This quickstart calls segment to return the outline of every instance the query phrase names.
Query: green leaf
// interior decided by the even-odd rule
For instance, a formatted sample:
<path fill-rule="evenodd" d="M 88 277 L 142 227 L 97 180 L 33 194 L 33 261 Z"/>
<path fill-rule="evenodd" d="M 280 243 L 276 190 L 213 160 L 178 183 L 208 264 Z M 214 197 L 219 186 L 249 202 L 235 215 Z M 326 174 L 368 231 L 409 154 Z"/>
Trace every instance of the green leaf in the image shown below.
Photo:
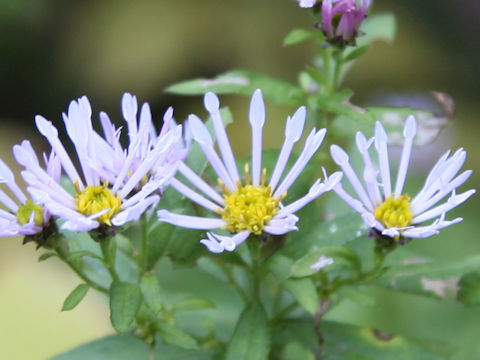
<path fill-rule="evenodd" d="M 361 273 L 361 262 L 357 255 L 349 248 L 342 246 L 330 246 L 317 249 L 313 249 L 303 257 L 296 261 L 291 268 L 290 277 L 303 277 L 312 275 L 319 271 L 313 266 L 319 261 L 322 256 L 333 260 L 333 264 L 328 265 L 328 273 L 334 268 L 344 268 L 346 267 L 352 269 L 357 273 Z"/>
<path fill-rule="evenodd" d="M 323 72 L 316 68 L 309 66 L 307 66 L 305 71 L 313 80 L 319 84 L 327 84 L 327 79 L 323 73 Z M 305 84 L 304 88 L 308 88 L 308 86 L 309 85 Z"/>
<path fill-rule="evenodd" d="M 198 298 L 190 298 L 185 300 L 177 302 L 172 308 L 171 311 L 175 313 L 178 312 L 209 309 L 214 308 L 215 306 L 212 302 L 206 299 Z"/>
<path fill-rule="evenodd" d="M 293 341 L 288 343 L 283 352 L 282 356 L 282 360 L 315 360 L 315 355 L 300 343 L 296 341 Z"/>
<path fill-rule="evenodd" d="M 379 40 L 391 43 L 394 41 L 396 33 L 396 23 L 395 16 L 390 13 L 385 13 L 383 14 L 378 14 L 370 16 L 365 20 L 361 27 L 361 31 L 364 32 L 364 35 L 357 38 L 357 47 L 372 43 L 373 42 Z"/>
<path fill-rule="evenodd" d="M 127 331 L 135 318 L 142 301 L 142 295 L 139 287 L 135 284 L 116 281 L 112 283 L 110 291 L 110 307 L 111 313 L 110 318 L 113 326 L 117 332 L 122 333 Z"/>
<path fill-rule="evenodd" d="M 267 360 L 270 348 L 270 331 L 267 316 L 261 304 L 256 302 L 251 302 L 245 309 L 240 316 L 234 333 L 228 346 L 225 360 Z"/>
<path fill-rule="evenodd" d="M 358 46 L 354 47 L 352 51 L 346 52 L 346 54 L 343 59 L 343 62 L 346 63 L 350 61 L 352 61 L 356 59 L 368 51 L 370 47 L 369 45 L 364 45 L 362 46 Z"/>
<path fill-rule="evenodd" d="M 200 95 L 210 91 L 220 94 L 242 94 L 250 97 L 256 89 L 261 89 L 265 98 L 278 103 L 294 105 L 302 105 L 305 101 L 305 95 L 301 88 L 287 82 L 247 70 L 234 70 L 222 74 L 212 79 L 199 78 L 193 80 L 189 80 L 172 85 L 165 90 L 168 92 L 181 95 Z"/>
<path fill-rule="evenodd" d="M 288 33 L 283 42 L 283 46 L 288 46 L 298 44 L 310 38 L 320 38 L 318 39 L 324 38 L 323 33 L 319 31 L 316 31 L 316 32 L 304 29 L 294 29 Z"/>
<path fill-rule="evenodd" d="M 296 233 L 291 236 L 292 240 L 274 255 L 274 257 L 281 255 L 294 259 L 298 259 L 313 250 L 317 250 L 321 247 L 333 245 L 342 245 L 367 234 L 369 230 L 364 224 L 360 216 L 356 213 L 342 216 L 330 221 L 322 222 L 306 231 Z"/>
<path fill-rule="evenodd" d="M 181 329 L 174 325 L 161 321 L 157 321 L 154 325 L 156 330 L 161 334 L 163 339 L 164 343 L 171 345 L 177 346 L 186 349 L 197 349 L 198 346 L 196 340 L 190 335 Z"/>
<path fill-rule="evenodd" d="M 293 260 L 286 256 L 280 255 L 275 255 L 270 258 L 266 265 L 270 271 L 274 274 L 276 279 L 281 283 L 288 279 L 291 273 L 291 270 L 293 266 L 294 262 Z"/>
<path fill-rule="evenodd" d="M 480 305 L 480 271 L 479 270 L 463 275 L 458 284 L 460 288 L 457 294 L 457 299 L 462 302 L 468 305 Z"/>
<path fill-rule="evenodd" d="M 329 360 L 400 360 L 413 359 L 432 360 L 451 359 L 454 352 L 451 347 L 444 343 L 412 339 L 384 333 L 367 327 L 361 327 L 323 320 L 320 329 L 324 338 L 323 355 L 322 359 Z M 314 330 L 313 321 L 309 319 L 288 319 L 276 323 L 273 339 L 276 344 L 281 345 L 289 341 L 297 341 L 308 348 L 318 349 L 318 338 Z"/>
<path fill-rule="evenodd" d="M 143 298 L 146 305 L 156 314 L 160 312 L 162 308 L 162 296 L 160 286 L 157 277 L 153 274 L 144 274 L 140 281 L 140 287 Z"/>
<path fill-rule="evenodd" d="M 65 300 L 63 305 L 62 307 L 62 311 L 67 311 L 71 310 L 77 306 L 85 296 L 87 293 L 90 287 L 88 284 L 80 284 L 71 292 Z"/>
<path fill-rule="evenodd" d="M 410 261 L 406 259 L 402 259 L 402 263 L 391 266 L 390 270 L 381 278 L 375 281 L 377 284 L 400 291 L 423 295 L 445 298 L 450 292 L 455 294 L 458 289 L 458 282 L 461 276 L 472 271 L 477 270 L 480 266 L 480 255 L 475 255 L 470 257 L 447 261 L 443 260 L 439 261 L 432 261 L 428 259 L 414 258 Z"/>
<path fill-rule="evenodd" d="M 321 331 L 325 338 L 324 350 L 322 359 L 329 360 L 339 359 L 346 360 L 400 360 L 411 359 L 434 360 L 447 359 L 444 355 L 433 352 L 425 347 L 423 343 L 415 340 L 409 340 L 403 337 L 387 334 L 377 330 L 332 322 L 328 321 L 323 321 L 321 327 Z"/>
<path fill-rule="evenodd" d="M 161 256 L 167 255 L 178 264 L 189 266 L 193 266 L 198 258 L 201 254 L 199 250 L 199 241 L 204 233 L 201 231 L 178 227 L 164 222 L 160 222 L 155 218 L 153 218 L 152 225 L 149 230 L 148 234 L 149 242 L 147 254 L 147 270 L 152 270 Z M 184 198 L 174 189 L 170 187 L 166 189 L 162 201 L 165 208 L 175 213 L 192 215 L 194 211 L 191 200 Z"/>
<path fill-rule="evenodd" d="M 293 279 L 285 281 L 284 286 L 294 297 L 303 308 L 311 314 L 315 314 L 318 308 L 319 303 L 319 299 L 315 285 L 311 279 Z"/>
<path fill-rule="evenodd" d="M 77 261 L 83 257 L 87 256 L 93 258 L 103 261 L 103 258 L 90 251 L 84 250 L 80 250 L 82 251 L 76 251 L 69 254 L 68 259 L 68 260 L 73 261 Z"/>
<path fill-rule="evenodd" d="M 149 346 L 137 338 L 129 334 L 124 335 L 114 335 L 90 342 L 80 346 L 65 353 L 55 356 L 51 360 L 103 360 L 111 359 L 120 360 L 149 359 Z M 207 352 L 199 350 L 192 351 L 162 344 L 157 342 L 155 354 L 157 359 L 166 360 L 211 360 L 212 356 Z"/>
<path fill-rule="evenodd" d="M 56 256 L 57 256 L 57 254 L 53 252 L 46 252 L 39 256 L 38 261 L 39 262 L 45 261 L 46 260 L 51 257 Z"/>

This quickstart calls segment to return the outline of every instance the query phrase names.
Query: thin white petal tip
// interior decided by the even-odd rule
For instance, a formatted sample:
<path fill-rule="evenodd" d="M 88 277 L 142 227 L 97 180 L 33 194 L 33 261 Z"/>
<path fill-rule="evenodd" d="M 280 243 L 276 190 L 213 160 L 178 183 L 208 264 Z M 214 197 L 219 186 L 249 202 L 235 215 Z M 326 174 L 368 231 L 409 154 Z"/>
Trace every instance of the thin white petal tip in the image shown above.
<path fill-rule="evenodd" d="M 253 126 L 263 127 L 265 120 L 265 108 L 262 91 L 258 89 L 253 93 L 250 104 L 249 119 L 250 124 Z"/>
<path fill-rule="evenodd" d="M 327 178 L 325 180 L 325 184 L 327 187 L 327 189 L 325 190 L 329 191 L 333 189 L 337 184 L 339 184 L 343 177 L 343 173 L 341 171 L 337 171 L 332 174 Z"/>
<path fill-rule="evenodd" d="M 374 141 L 374 137 L 369 140 L 367 140 L 367 139 L 363 133 L 359 131 L 359 132 L 356 133 L 356 139 L 355 137 L 357 147 L 361 154 L 363 154 L 367 153 L 369 148 L 373 142 Z"/>
<path fill-rule="evenodd" d="M 379 144 L 382 143 L 388 143 L 388 136 L 383 125 L 380 121 L 377 121 L 375 125 L 375 143 L 378 149 Z"/>
<path fill-rule="evenodd" d="M 193 115 L 189 115 L 188 120 L 189 126 L 194 139 L 200 144 L 209 146 L 213 144 L 212 138 L 211 137 L 206 127 L 203 123 L 197 116 L 192 114 Z"/>
<path fill-rule="evenodd" d="M 36 115 L 35 117 L 35 121 L 37 128 L 41 134 L 47 137 L 52 136 L 57 136 L 58 132 L 56 128 L 52 125 L 52 123 L 40 115 Z"/>
<path fill-rule="evenodd" d="M 207 110 L 208 111 L 212 113 L 218 111 L 219 109 L 220 104 L 217 95 L 212 92 L 207 92 L 204 97 L 204 105 Z"/>
<path fill-rule="evenodd" d="M 416 135 L 417 127 L 416 120 L 414 116 L 412 115 L 410 115 L 407 119 L 404 127 L 403 134 L 405 138 L 412 138 Z"/>
<path fill-rule="evenodd" d="M 334 161 L 337 165 L 341 166 L 345 164 L 349 161 L 349 157 L 347 153 L 340 147 L 337 145 L 333 144 L 330 148 L 331 155 Z"/>
<path fill-rule="evenodd" d="M 321 179 L 317 179 L 313 185 L 310 188 L 308 193 L 309 197 L 314 198 L 315 198 L 321 194 L 321 193 L 325 192 L 326 186 L 325 184 L 321 182 Z"/>
<path fill-rule="evenodd" d="M 171 118 L 172 120 L 173 114 L 173 107 L 170 106 L 166 111 L 163 118 L 164 123 L 168 122 L 168 120 L 169 122 Z"/>
<path fill-rule="evenodd" d="M 285 133 L 285 137 L 291 139 L 291 141 L 295 142 L 299 140 L 302 134 L 305 122 L 306 114 L 306 107 L 304 106 L 299 107 L 293 116 L 288 118 Z"/>

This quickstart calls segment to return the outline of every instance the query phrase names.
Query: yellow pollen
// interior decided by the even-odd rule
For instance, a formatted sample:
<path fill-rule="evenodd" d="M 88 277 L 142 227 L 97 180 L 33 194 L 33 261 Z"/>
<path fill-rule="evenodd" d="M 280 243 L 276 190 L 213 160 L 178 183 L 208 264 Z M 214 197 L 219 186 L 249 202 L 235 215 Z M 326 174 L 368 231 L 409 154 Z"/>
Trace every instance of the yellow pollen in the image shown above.
<path fill-rule="evenodd" d="M 34 224 L 37 226 L 42 226 L 44 220 L 43 217 L 43 207 L 34 203 L 33 201 L 27 200 L 23 205 L 19 207 L 16 214 L 17 218 L 17 222 L 21 225 L 24 225 L 28 223 L 33 215 Z"/>
<path fill-rule="evenodd" d="M 115 196 L 108 188 L 108 184 L 93 186 L 89 186 L 75 196 L 76 207 L 79 212 L 86 216 L 92 215 L 107 209 L 109 210 L 99 217 L 96 220 L 111 227 L 111 218 L 119 212 L 121 207 L 121 200 L 119 196 Z"/>
<path fill-rule="evenodd" d="M 377 220 L 378 220 L 387 228 L 396 227 L 400 228 L 410 226 L 413 216 L 410 207 L 410 197 L 405 194 L 395 198 L 392 196 L 388 197 L 382 204 L 375 209 L 374 214 Z"/>
<path fill-rule="evenodd" d="M 238 181 L 236 190 L 232 192 L 225 192 L 224 198 L 225 200 L 225 208 L 218 212 L 227 224 L 226 229 L 234 233 L 246 230 L 257 235 L 261 234 L 265 225 L 273 218 L 278 211 L 280 201 L 285 197 L 283 196 L 279 199 L 275 199 L 272 195 L 272 191 L 270 186 L 265 186 L 267 174 L 264 168 L 262 175 L 261 185 L 257 186 L 251 185 L 250 180 L 249 167 L 247 163 L 245 166 L 245 186 Z"/>

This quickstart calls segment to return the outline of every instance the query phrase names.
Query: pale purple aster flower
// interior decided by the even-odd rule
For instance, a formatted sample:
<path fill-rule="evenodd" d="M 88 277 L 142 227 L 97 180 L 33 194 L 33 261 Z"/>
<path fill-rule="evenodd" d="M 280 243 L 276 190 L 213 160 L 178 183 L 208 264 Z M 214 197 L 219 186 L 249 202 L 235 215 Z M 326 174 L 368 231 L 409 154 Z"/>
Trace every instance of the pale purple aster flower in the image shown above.
<path fill-rule="evenodd" d="M 13 173 L 9 167 L 0 159 L 0 184 L 4 184 L 15 198 L 12 198 L 0 188 L 0 203 L 5 209 L 0 208 L 0 237 L 20 235 L 33 235 L 41 232 L 49 223 L 51 217 L 48 211 L 41 205 L 35 202 L 21 190 L 17 184 Z M 46 175 L 51 182 L 59 182 L 61 169 L 58 157 L 52 152 L 48 158 L 44 154 L 44 159 L 46 166 Z M 39 166 L 39 162 L 34 152 L 31 159 Z M 26 142 L 25 145 L 32 153 L 30 143 Z"/>
<path fill-rule="evenodd" d="M 124 150 L 120 142 L 121 129 L 116 129 L 113 123 L 105 112 L 100 112 L 100 119 L 105 138 L 102 137 L 95 133 L 95 143 L 101 150 L 97 158 L 102 162 L 99 168 L 103 168 L 108 172 L 102 174 L 104 179 L 109 179 L 112 184 L 119 174 L 127 181 L 129 177 L 125 177 L 121 172 L 126 170 L 125 164 L 129 163 L 128 173 L 134 173 L 155 146 L 156 142 L 166 134 L 169 130 L 173 130 L 178 126 L 173 119 L 173 109 L 169 108 L 164 115 L 162 127 L 158 135 L 155 129 L 152 119 L 150 108 L 148 103 L 144 103 L 141 108 L 138 121 L 137 116 L 138 105 L 136 97 L 129 93 L 125 93 L 122 98 L 122 111 L 124 119 L 127 124 L 127 129 L 129 140 L 129 147 Z M 173 165 L 177 166 L 178 160 L 182 159 L 187 155 L 188 141 L 182 138 L 170 149 L 168 154 L 159 158 L 155 164 L 151 166 L 150 177 L 164 177 L 167 173 L 172 174 L 168 170 Z"/>
<path fill-rule="evenodd" d="M 330 190 L 341 178 L 341 172 L 334 173 L 323 181 L 317 180 L 305 196 L 285 206 L 282 203 L 287 191 L 298 177 L 321 144 L 326 133 L 326 129 L 312 130 L 308 136 L 303 150 L 290 170 L 284 174 L 287 163 L 295 143 L 300 139 L 305 122 L 306 108 L 301 106 L 292 117 L 288 117 L 285 132 L 285 139 L 272 174 L 268 182 L 266 169 L 262 169 L 262 133 L 265 120 L 265 108 L 261 91 L 256 89 L 251 100 L 249 118 L 252 130 L 252 145 L 251 166 L 246 164 L 243 180 L 241 177 L 220 115 L 218 97 L 212 93 L 207 93 L 204 98 L 205 107 L 210 114 L 220 154 L 214 149 L 214 142 L 207 128 L 197 116 L 191 114 L 188 119 L 193 138 L 201 147 L 218 178 L 218 182 L 222 191 L 219 192 L 183 163 L 179 167 L 179 171 L 198 191 L 194 190 L 177 179 L 172 179 L 170 185 L 186 197 L 218 216 L 212 217 L 201 217 L 173 213 L 166 210 L 158 210 L 159 220 L 175 225 L 188 228 L 206 230 L 224 229 L 230 232 L 231 236 L 222 235 L 211 232 L 207 232 L 207 238 L 200 241 L 211 251 L 219 254 L 225 250 L 232 251 L 252 234 L 259 235 L 265 233 L 275 235 L 280 235 L 297 229 L 296 225 L 298 218 L 294 213 L 325 192 Z"/>
<path fill-rule="evenodd" d="M 428 175 L 423 187 L 413 199 L 403 191 L 413 144 L 413 140 L 416 134 L 416 119 L 411 115 L 406 121 L 403 132 L 404 138 L 403 148 L 395 185 L 392 190 L 391 174 L 388 153 L 388 136 L 382 124 L 377 122 L 375 128 L 375 136 L 368 140 L 362 132 L 356 133 L 356 145 L 364 161 L 363 183 L 356 174 L 349 162 L 349 157 L 345 151 L 336 145 L 331 145 L 331 155 L 336 164 L 340 166 L 353 188 L 359 200 L 353 197 L 343 189 L 341 182 L 334 187 L 335 192 L 350 206 L 361 215 L 365 223 L 379 232 L 383 235 L 397 239 L 401 237 L 410 238 L 423 238 L 438 234 L 440 229 L 462 221 L 462 217 L 451 220 L 445 220 L 446 213 L 462 203 L 476 192 L 472 189 L 458 195 L 455 190 L 468 179 L 473 171 L 467 170 L 457 175 L 466 158 L 466 152 L 462 149 L 457 150 L 452 156 L 449 150 L 438 160 Z M 378 157 L 379 166 L 374 165 L 368 149 L 374 144 Z M 436 204 L 448 196 L 447 200 L 441 204 Z M 432 223 L 426 225 L 422 223 L 435 219 Z"/>
<path fill-rule="evenodd" d="M 89 231 L 102 226 L 120 226 L 137 219 L 148 209 L 157 204 L 160 199 L 158 191 L 175 173 L 178 163 L 172 153 L 181 136 L 181 126 L 163 130 L 156 137 L 151 121 L 148 105 L 142 110 L 138 129 L 135 117 L 136 109 L 126 108 L 134 102 L 124 102 L 124 111 L 129 127 L 129 147 L 124 150 L 119 143 L 120 132 L 116 130 L 106 115 L 100 115 L 105 134 L 105 140 L 92 127 L 90 103 L 86 97 L 71 102 L 67 112 L 63 117 L 67 132 L 75 148 L 81 171 L 77 170 L 58 137 L 58 132 L 51 122 L 38 114 L 35 119 L 38 130 L 44 135 L 57 155 L 66 175 L 74 185 L 76 194 L 70 194 L 57 183 L 50 181 L 46 174 L 34 160 L 32 152 L 25 142 L 13 148 L 17 160 L 27 169 L 22 173 L 29 186 L 28 189 L 36 201 L 42 204 L 54 215 L 65 220 L 62 228 L 73 231 Z M 173 111 L 168 109 L 164 119 L 167 124 L 171 119 Z"/>
<path fill-rule="evenodd" d="M 298 1 L 300 7 L 305 8 L 310 8 L 316 5 L 317 4 L 317 0 L 297 0 L 297 3 Z"/>
<path fill-rule="evenodd" d="M 357 36 L 359 28 L 362 23 L 366 18 L 366 14 L 370 6 L 370 0 L 323 0 L 321 12 L 322 16 L 321 27 L 327 38 L 330 42 L 343 44 L 355 44 L 355 37 Z"/>

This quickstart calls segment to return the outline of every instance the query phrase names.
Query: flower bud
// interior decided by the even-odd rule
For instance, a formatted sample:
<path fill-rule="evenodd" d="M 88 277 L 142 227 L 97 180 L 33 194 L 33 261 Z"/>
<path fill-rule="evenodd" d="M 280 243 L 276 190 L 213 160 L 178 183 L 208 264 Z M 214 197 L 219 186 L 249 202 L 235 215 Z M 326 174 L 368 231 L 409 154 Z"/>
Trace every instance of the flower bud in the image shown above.
<path fill-rule="evenodd" d="M 321 28 L 330 43 L 340 45 L 355 45 L 355 39 L 358 34 L 359 27 L 366 18 L 366 14 L 370 6 L 370 0 L 323 0 L 321 4 L 321 14 L 322 18 L 321 23 Z"/>

